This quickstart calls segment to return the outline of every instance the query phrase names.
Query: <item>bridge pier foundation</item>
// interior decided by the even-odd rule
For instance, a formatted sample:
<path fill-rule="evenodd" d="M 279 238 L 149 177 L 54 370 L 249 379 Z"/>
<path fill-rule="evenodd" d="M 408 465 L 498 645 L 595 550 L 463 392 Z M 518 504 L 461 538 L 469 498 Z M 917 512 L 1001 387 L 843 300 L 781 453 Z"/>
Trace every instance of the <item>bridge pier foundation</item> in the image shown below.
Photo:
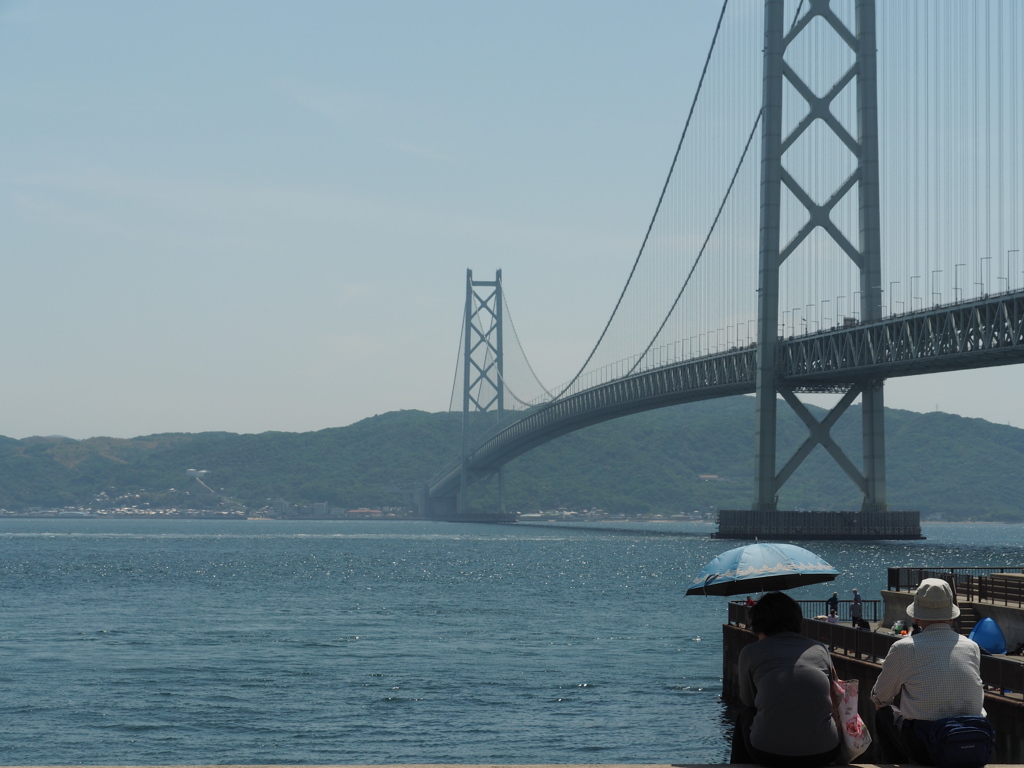
<path fill-rule="evenodd" d="M 448 522 L 515 523 L 518 519 L 517 513 L 507 513 L 504 502 L 504 485 L 503 472 L 499 471 L 482 475 L 471 474 L 465 487 L 474 489 L 474 493 L 470 495 L 463 491 L 447 496 L 430 496 L 428 487 L 424 486 L 417 498 L 417 507 L 420 515 L 429 520 Z"/>
<path fill-rule="evenodd" d="M 922 539 L 919 511 L 881 511 L 877 510 L 843 511 L 728 510 L 720 510 L 716 538 L 776 540 L 877 540 Z"/>

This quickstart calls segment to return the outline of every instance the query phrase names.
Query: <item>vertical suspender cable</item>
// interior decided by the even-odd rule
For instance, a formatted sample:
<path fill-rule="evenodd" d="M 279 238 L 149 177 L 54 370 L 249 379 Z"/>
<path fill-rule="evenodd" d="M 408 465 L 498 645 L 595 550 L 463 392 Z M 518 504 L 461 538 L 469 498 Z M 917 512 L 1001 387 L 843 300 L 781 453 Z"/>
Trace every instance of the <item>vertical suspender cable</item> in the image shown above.
<path fill-rule="evenodd" d="M 597 341 L 579 370 L 565 387 L 555 396 L 556 400 L 564 395 L 575 383 L 586 369 L 604 339 L 630 285 L 644 251 L 659 212 L 672 176 L 696 106 L 719 34 L 726 9 L 728 5 L 728 0 L 724 0 L 713 37 L 683 131 L 681 136 L 667 176 L 646 233 L 622 291 L 608 320 Z"/>

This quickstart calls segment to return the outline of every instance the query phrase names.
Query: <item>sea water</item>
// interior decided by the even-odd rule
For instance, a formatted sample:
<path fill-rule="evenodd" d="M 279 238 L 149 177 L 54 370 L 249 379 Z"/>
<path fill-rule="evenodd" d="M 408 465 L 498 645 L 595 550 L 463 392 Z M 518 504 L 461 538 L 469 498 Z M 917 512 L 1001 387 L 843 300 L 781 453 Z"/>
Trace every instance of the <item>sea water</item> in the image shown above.
<path fill-rule="evenodd" d="M 713 539 L 711 525 L 663 523 L 560 527 L 465 525 L 420 522 L 7 519 L 0 522 L 0 764 L 413 763 L 727 762 L 729 719 L 721 694 L 721 634 L 726 598 L 684 597 L 689 582 L 714 555 L 741 542 Z M 1024 526 L 930 524 L 923 542 L 807 542 L 843 573 L 835 582 L 791 591 L 796 599 L 823 599 L 836 590 L 844 600 L 855 586 L 870 600 L 885 586 L 887 566 L 1021 566 Z"/>

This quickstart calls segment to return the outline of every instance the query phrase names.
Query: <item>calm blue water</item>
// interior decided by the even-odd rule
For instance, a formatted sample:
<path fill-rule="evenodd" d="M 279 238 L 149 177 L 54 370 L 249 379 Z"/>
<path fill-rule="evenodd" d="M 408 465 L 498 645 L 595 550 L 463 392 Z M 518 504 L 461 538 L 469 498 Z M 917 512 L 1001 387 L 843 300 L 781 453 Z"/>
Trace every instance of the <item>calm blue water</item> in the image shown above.
<path fill-rule="evenodd" d="M 337 763 L 726 762 L 728 720 L 720 700 L 722 598 L 683 598 L 688 581 L 716 554 L 738 543 L 709 539 L 710 525 L 626 525 L 634 531 L 388 522 L 2 520 L 0 535 L 0 764 Z M 819 598 L 858 587 L 867 598 L 877 597 L 889 565 L 1018 565 L 1024 537 L 1022 526 L 926 524 L 927 541 L 907 543 L 815 543 L 808 545 L 844 572 L 837 582 L 793 591 L 794 598 Z"/>

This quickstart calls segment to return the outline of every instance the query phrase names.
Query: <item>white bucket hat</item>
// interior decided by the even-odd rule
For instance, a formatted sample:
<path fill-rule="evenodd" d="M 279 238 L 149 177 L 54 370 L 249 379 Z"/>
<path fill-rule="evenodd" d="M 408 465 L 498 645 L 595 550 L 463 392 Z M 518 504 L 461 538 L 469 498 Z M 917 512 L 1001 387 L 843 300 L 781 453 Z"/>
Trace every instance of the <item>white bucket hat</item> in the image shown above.
<path fill-rule="evenodd" d="M 927 578 L 922 580 L 915 593 L 913 604 L 907 607 L 906 613 L 910 618 L 928 621 L 946 621 L 954 619 L 960 615 L 960 610 L 956 603 L 951 587 L 945 580 L 933 578 Z"/>

